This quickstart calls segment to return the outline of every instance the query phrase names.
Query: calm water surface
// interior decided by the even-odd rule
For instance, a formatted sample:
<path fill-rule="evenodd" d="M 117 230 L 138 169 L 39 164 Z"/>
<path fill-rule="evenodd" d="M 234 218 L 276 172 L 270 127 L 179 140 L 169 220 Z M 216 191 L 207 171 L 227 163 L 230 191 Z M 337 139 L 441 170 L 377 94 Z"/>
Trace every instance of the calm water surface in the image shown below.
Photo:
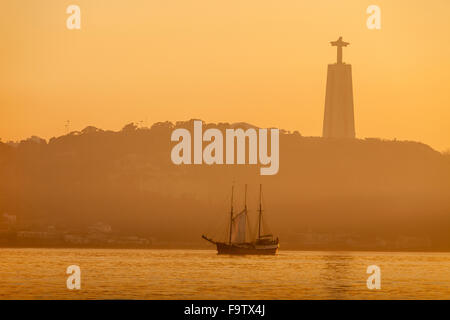
<path fill-rule="evenodd" d="M 0 249 L 0 299 L 450 299 L 450 253 L 385 253 L 363 252 L 322 252 L 282 251 L 276 256 L 218 256 L 215 251 L 199 250 L 53 249 Z M 66 268 L 73 263 L 81 267 L 81 290 L 67 290 L 66 285 Z M 366 286 L 366 268 L 374 264 L 381 268 L 381 290 L 368 290 Z"/>

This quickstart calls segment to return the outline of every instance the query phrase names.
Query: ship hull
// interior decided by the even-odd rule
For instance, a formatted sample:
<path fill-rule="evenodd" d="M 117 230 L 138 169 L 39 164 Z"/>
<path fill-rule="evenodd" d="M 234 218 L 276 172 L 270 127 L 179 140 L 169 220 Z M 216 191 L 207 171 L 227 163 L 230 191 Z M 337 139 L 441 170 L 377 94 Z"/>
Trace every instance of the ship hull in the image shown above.
<path fill-rule="evenodd" d="M 234 244 L 220 243 L 216 243 L 218 254 L 239 255 L 274 255 L 277 253 L 279 245 L 278 244 L 268 245 L 263 245 L 261 246 L 249 244 Z"/>

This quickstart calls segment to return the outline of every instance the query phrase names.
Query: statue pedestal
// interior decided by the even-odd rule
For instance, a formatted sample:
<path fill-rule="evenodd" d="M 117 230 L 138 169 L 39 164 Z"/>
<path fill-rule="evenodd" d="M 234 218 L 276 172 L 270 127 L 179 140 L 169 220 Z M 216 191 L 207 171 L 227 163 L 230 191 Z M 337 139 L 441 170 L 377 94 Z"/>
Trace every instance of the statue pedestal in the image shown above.
<path fill-rule="evenodd" d="M 328 65 L 327 81 L 326 90 L 325 108 L 323 126 L 323 137 L 328 138 L 355 138 L 354 113 L 352 79 L 352 74 L 351 65 L 342 63 Z"/>

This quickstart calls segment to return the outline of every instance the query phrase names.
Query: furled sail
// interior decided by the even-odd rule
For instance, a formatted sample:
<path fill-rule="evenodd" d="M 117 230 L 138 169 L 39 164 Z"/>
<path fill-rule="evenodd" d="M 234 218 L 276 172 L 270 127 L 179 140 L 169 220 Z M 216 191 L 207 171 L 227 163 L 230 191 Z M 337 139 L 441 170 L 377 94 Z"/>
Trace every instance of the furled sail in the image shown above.
<path fill-rule="evenodd" d="M 232 242 L 235 243 L 244 243 L 246 239 L 246 209 L 244 209 L 244 210 L 235 216 L 232 221 Z"/>

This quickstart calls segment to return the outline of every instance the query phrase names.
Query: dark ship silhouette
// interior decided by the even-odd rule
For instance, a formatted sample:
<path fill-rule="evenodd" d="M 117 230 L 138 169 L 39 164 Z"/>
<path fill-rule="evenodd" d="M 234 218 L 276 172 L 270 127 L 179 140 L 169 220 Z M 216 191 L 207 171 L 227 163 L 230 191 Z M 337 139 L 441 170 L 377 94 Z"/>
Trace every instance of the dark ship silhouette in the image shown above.
<path fill-rule="evenodd" d="M 248 213 L 246 200 L 247 196 L 247 184 L 245 187 L 245 200 L 244 209 L 240 212 L 234 215 L 233 202 L 233 195 L 234 187 L 232 187 L 231 200 L 230 221 L 228 242 L 223 242 L 215 241 L 202 234 L 202 238 L 216 245 L 217 247 L 218 254 L 245 255 L 274 255 L 277 253 L 279 246 L 279 238 L 274 239 L 272 234 L 261 234 L 263 221 L 262 206 L 262 185 L 260 185 L 259 207 L 258 212 L 259 213 L 257 226 L 258 228 L 258 233 L 256 239 L 247 243 L 246 240 L 247 213 Z"/>

